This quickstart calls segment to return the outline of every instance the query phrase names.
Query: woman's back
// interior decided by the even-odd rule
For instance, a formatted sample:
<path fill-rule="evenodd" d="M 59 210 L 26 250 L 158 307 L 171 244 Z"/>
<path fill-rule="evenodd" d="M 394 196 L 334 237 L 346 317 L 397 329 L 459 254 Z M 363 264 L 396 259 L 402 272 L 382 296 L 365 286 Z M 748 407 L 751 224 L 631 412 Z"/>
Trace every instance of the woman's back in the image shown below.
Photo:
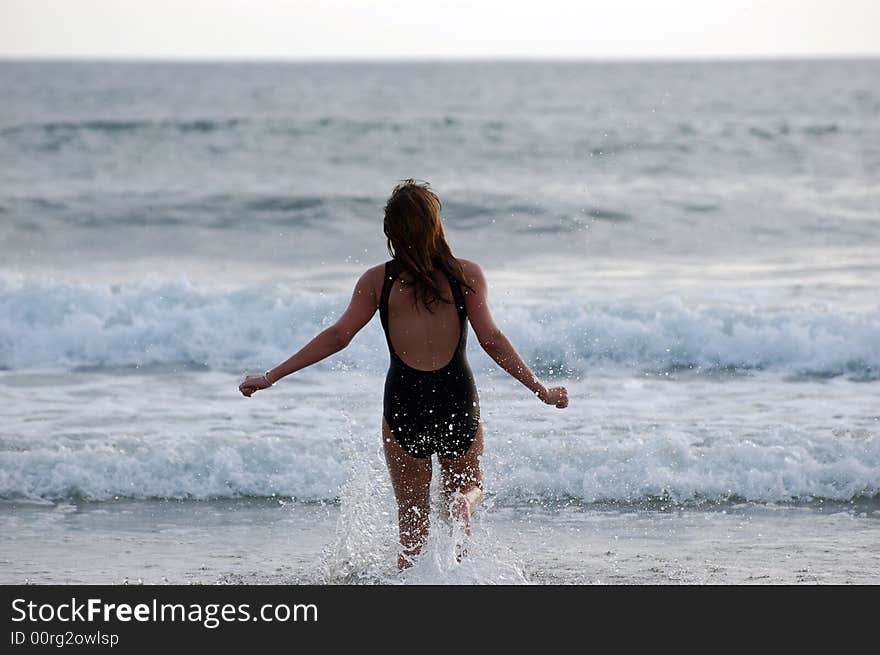
<path fill-rule="evenodd" d="M 435 269 L 432 278 L 448 302 L 438 301 L 433 303 L 430 312 L 420 300 L 418 304 L 413 303 L 414 288 L 412 275 L 404 271 L 400 272 L 394 280 L 388 293 L 388 333 L 391 346 L 400 359 L 409 367 L 424 371 L 442 369 L 453 359 L 459 346 L 463 325 L 449 280 L 443 272 Z"/>

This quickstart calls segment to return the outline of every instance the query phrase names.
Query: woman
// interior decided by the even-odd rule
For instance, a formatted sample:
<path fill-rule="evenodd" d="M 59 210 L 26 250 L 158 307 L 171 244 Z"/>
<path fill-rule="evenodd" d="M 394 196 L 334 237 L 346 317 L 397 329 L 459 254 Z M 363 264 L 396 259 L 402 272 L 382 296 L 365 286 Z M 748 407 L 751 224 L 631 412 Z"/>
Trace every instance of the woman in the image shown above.
<path fill-rule="evenodd" d="M 262 375 L 248 376 L 238 389 L 246 396 L 271 386 L 282 378 L 342 350 L 379 310 L 391 359 L 385 385 L 382 429 L 385 456 L 398 506 L 400 544 L 399 568 L 408 567 L 425 542 L 429 526 L 429 491 L 432 473 L 432 455 L 436 452 L 440 463 L 443 489 L 450 515 L 461 521 L 470 535 L 470 518 L 483 496 L 480 460 L 484 448 L 476 386 L 465 354 L 468 319 L 482 347 L 499 365 L 546 403 L 563 409 L 569 404 L 565 387 L 546 388 L 530 370 L 492 318 L 487 301 L 489 287 L 478 264 L 452 256 L 441 218 L 441 202 L 428 184 L 409 179 L 395 187 L 385 207 L 384 231 L 392 261 L 369 269 L 358 280 L 349 306 L 336 323 L 322 332 L 289 359 Z"/>

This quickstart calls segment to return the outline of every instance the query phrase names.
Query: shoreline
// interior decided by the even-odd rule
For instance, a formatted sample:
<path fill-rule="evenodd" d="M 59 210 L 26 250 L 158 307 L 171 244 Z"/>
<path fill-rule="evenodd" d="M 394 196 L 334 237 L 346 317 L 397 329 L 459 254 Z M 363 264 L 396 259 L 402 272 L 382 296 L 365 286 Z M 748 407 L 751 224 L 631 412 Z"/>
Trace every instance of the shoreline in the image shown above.
<path fill-rule="evenodd" d="M 666 509 L 526 505 L 497 507 L 490 501 L 475 517 L 474 557 L 461 567 L 443 561 L 446 542 L 438 539 L 410 574 L 396 575 L 387 537 L 392 523 L 361 516 L 370 526 L 357 525 L 342 503 L 291 503 L 276 499 L 229 499 L 213 501 L 135 501 L 87 502 L 44 505 L 6 501 L 0 503 L 0 530 L 7 536 L 0 544 L 0 582 L 7 584 L 353 584 L 880 584 L 880 552 L 874 547 L 880 538 L 880 508 L 873 502 L 784 505 L 733 504 L 711 508 L 673 507 Z M 362 543 L 363 562 L 351 560 L 351 546 Z M 367 532 L 373 547 L 361 542 Z"/>

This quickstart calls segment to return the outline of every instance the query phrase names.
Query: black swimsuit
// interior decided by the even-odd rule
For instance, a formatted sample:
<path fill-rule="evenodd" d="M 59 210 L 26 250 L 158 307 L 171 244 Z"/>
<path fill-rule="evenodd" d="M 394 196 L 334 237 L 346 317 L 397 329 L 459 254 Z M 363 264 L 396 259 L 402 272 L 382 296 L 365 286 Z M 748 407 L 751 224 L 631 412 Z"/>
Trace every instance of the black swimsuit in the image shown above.
<path fill-rule="evenodd" d="M 455 458 L 467 452 L 474 440 L 479 424 L 480 415 L 478 394 L 470 367 L 466 358 L 467 316 L 463 294 L 457 281 L 447 275 L 460 320 L 460 336 L 456 350 L 449 363 L 442 368 L 428 371 L 413 368 L 404 363 L 394 350 L 389 333 L 388 301 L 391 289 L 403 268 L 396 259 L 385 264 L 385 277 L 379 305 L 380 316 L 390 354 L 390 366 L 386 377 L 384 397 L 384 417 L 394 437 L 406 452 L 416 458 L 428 458 L 435 452 L 443 458 Z"/>

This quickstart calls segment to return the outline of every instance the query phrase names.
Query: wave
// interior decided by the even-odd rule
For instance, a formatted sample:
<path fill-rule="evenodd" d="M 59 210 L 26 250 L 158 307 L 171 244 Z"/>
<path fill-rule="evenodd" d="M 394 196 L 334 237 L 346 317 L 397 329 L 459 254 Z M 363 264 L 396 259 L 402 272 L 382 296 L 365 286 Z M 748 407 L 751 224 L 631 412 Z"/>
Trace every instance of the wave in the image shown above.
<path fill-rule="evenodd" d="M 169 129 L 184 133 L 189 132 L 203 133 L 223 130 L 238 126 L 244 122 L 242 119 L 229 118 L 227 119 L 173 119 L 151 120 L 145 119 L 123 120 L 110 120 L 54 121 L 39 123 L 28 123 L 10 126 L 0 130 L 0 135 L 16 135 L 30 133 L 43 133 L 56 136 L 60 133 L 93 132 L 112 134 L 134 132 L 144 130 Z"/>
<path fill-rule="evenodd" d="M 385 120 L 364 120 L 343 116 L 326 115 L 314 118 L 300 119 L 260 119 L 231 117 L 225 118 L 103 119 L 69 120 L 13 124 L 0 130 L 0 136 L 11 136 L 29 134 L 57 135 L 61 133 L 91 132 L 111 135 L 144 131 L 171 131 L 181 133 L 205 133 L 216 132 L 249 125 L 254 125 L 271 133 L 296 135 L 305 134 L 321 128 L 342 128 L 353 133 L 365 133 L 375 130 L 395 132 L 405 127 L 402 123 Z M 456 124 L 448 119 L 440 123 L 444 125 Z"/>
<path fill-rule="evenodd" d="M 102 137 L 109 143 L 120 143 L 122 138 L 163 140 L 178 138 L 182 135 L 202 136 L 206 135 L 221 136 L 220 140 L 214 139 L 215 147 L 221 146 L 223 134 L 244 130 L 257 136 L 289 138 L 294 140 L 311 137 L 328 138 L 326 133 L 337 134 L 339 138 L 347 139 L 366 136 L 374 132 L 384 133 L 393 136 L 404 130 L 415 129 L 416 125 L 386 120 L 362 120 L 344 116 L 322 116 L 311 118 L 243 118 L 239 117 L 219 118 L 180 118 L 174 117 L 153 119 L 145 118 L 66 120 L 13 124 L 0 129 L 0 138 L 6 138 L 24 148 L 55 152 L 70 144 L 79 144 L 78 139 L 85 136 Z"/>
<path fill-rule="evenodd" d="M 612 222 L 623 222 L 632 220 L 632 216 L 626 212 L 602 207 L 591 207 L 586 212 L 589 217 L 600 220 Z"/>
<path fill-rule="evenodd" d="M 584 441 L 564 439 L 562 434 L 540 439 L 528 434 L 494 446 L 498 463 L 497 482 L 503 499 L 535 498 L 561 500 L 572 499 L 587 503 L 637 503 L 658 500 L 681 504 L 695 504 L 742 501 L 772 503 L 880 499 L 880 437 L 863 431 L 811 433 L 788 426 L 760 434 L 725 433 L 699 434 L 673 429 L 652 431 L 648 433 L 606 431 Z"/>
<path fill-rule="evenodd" d="M 221 193 L 193 196 L 166 193 L 150 194 L 103 195 L 99 204 L 90 196 L 72 196 L 50 199 L 39 197 L 9 198 L 5 211 L 15 214 L 13 219 L 20 228 L 35 230 L 112 227 L 163 226 L 202 227 L 212 229 L 253 229 L 255 222 L 288 227 L 327 226 L 327 223 L 351 221 L 368 216 L 381 216 L 382 199 L 364 196 L 252 193 Z"/>
<path fill-rule="evenodd" d="M 793 130 L 793 126 L 786 122 L 781 122 L 771 126 L 751 126 L 747 129 L 749 134 L 763 140 L 772 140 L 777 138 L 789 136 Z M 812 137 L 820 137 L 841 132 L 841 127 L 836 123 L 827 123 L 825 124 L 806 124 L 798 128 L 798 133 Z"/>
<path fill-rule="evenodd" d="M 349 293 L 325 294 L 276 285 L 224 289 L 195 287 L 185 279 L 148 278 L 136 283 L 112 285 L 70 283 L 0 274 L 0 368 L 135 368 L 186 363 L 208 369 L 236 371 L 288 356 L 292 344 L 303 344 L 341 313 L 348 301 Z M 652 303 L 594 302 L 548 302 L 534 305 L 507 303 L 494 308 L 497 320 L 532 365 L 545 374 L 581 374 L 601 365 L 633 371 L 690 371 L 697 374 L 771 370 L 794 376 L 831 377 L 841 375 L 864 381 L 880 379 L 880 308 L 846 312 L 827 305 L 769 308 L 754 308 L 726 304 L 690 306 L 673 296 Z M 388 362 L 381 330 L 368 325 L 339 357 L 355 367 L 378 371 Z M 483 357 L 471 341 L 475 357 Z"/>
<path fill-rule="evenodd" d="M 674 430 L 639 433 L 600 432 L 589 437 L 568 438 L 563 434 L 541 435 L 524 423 L 493 442 L 485 471 L 487 488 L 503 506 L 526 502 L 637 503 L 663 499 L 684 505 L 739 501 L 771 503 L 830 501 L 840 502 L 880 498 L 880 438 L 856 431 L 844 434 L 825 433 L 807 434 L 790 427 L 761 435 L 697 434 Z M 290 497 L 304 501 L 335 501 L 347 479 L 368 464 L 386 480 L 374 434 L 351 434 L 343 438 L 230 434 L 225 436 L 199 435 L 100 437 L 83 442 L 74 437 L 45 439 L 27 449 L 4 447 L 0 452 L 0 498 L 43 500 L 74 498 L 100 501 L 124 498 L 204 499 L 242 497 Z M 375 461 L 364 460 L 370 452 Z"/>
<path fill-rule="evenodd" d="M 19 228 L 34 230 L 151 226 L 205 227 L 211 229 L 253 229 L 255 223 L 289 227 L 317 227 L 323 230 L 343 230 L 353 221 L 380 221 L 385 198 L 379 196 L 264 193 L 245 192 L 192 195 L 162 192 L 139 194 L 102 194 L 97 202 L 95 196 L 75 196 L 48 198 L 36 196 L 3 199 L 0 212 L 13 214 L 12 219 Z M 547 210 L 506 197 L 488 195 L 476 201 L 460 201 L 453 198 L 444 202 L 444 218 L 450 226 L 460 229 L 485 227 L 497 219 L 514 228 L 518 226 L 529 232 L 551 229 L 570 232 L 578 229 L 590 219 L 610 221 L 629 221 L 633 216 L 609 207 L 591 207 L 568 213 Z"/>
<path fill-rule="evenodd" d="M 60 450 L 50 446 L 19 450 L 0 450 L 0 498 L 109 500 L 117 498 L 185 498 L 200 499 L 248 496 L 259 497 L 285 496 L 308 500 L 332 498 L 345 478 L 345 461 L 333 461 L 331 453 L 303 447 L 270 437 L 221 441 L 203 437 L 198 439 L 165 441 L 153 448 L 133 438 L 82 444 L 65 444 Z"/>

